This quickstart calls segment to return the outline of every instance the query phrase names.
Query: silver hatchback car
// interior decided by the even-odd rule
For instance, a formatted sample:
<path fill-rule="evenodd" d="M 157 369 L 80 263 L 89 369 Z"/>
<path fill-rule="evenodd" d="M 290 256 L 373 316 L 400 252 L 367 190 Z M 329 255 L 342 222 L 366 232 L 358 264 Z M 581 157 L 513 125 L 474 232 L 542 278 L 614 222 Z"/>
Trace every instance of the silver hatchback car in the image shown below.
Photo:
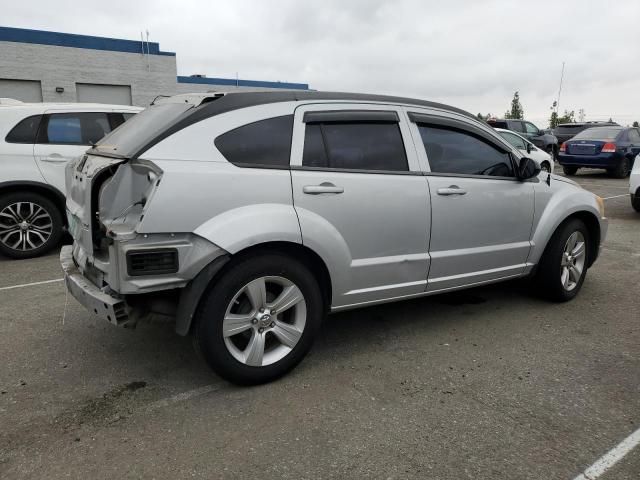
<path fill-rule="evenodd" d="M 254 92 L 248 93 L 185 95 L 161 99 L 105 138 L 67 169 L 67 216 L 74 243 L 60 252 L 68 290 L 88 310 L 116 325 L 129 326 L 151 317 L 172 319 L 179 335 L 192 334 L 202 355 L 216 372 L 233 382 L 247 384 L 270 381 L 292 369 L 309 350 L 324 316 L 329 312 L 424 296 L 520 277 L 532 277 L 550 299 L 566 302 L 577 294 L 608 230 L 601 199 L 565 178 L 546 173 L 489 127 L 464 111 L 441 104 L 397 97 L 321 92 Z"/>

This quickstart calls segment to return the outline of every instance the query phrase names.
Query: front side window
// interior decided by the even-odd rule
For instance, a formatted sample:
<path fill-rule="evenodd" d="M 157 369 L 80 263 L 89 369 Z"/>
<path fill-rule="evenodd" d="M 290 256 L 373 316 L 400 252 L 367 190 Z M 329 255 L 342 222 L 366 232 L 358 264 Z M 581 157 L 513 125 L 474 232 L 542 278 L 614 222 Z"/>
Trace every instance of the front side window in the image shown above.
<path fill-rule="evenodd" d="M 431 171 L 435 173 L 510 177 L 514 176 L 510 155 L 497 149 L 474 135 L 460 130 L 421 124 L 419 130 L 426 150 Z"/>
<path fill-rule="evenodd" d="M 22 120 L 11 129 L 4 140 L 8 143 L 21 143 L 34 144 L 38 130 L 43 115 L 33 115 Z"/>
<path fill-rule="evenodd" d="M 511 130 L 521 133 L 525 133 L 523 122 L 519 121 L 509 121 L 508 123 L 510 131 Z"/>
<path fill-rule="evenodd" d="M 259 166 L 288 167 L 290 158 L 293 124 L 293 115 L 287 115 L 259 121 L 242 126 L 221 135 L 215 139 L 215 146 L 230 163 L 246 166 Z"/>
<path fill-rule="evenodd" d="M 539 133 L 539 129 L 534 125 L 532 123 L 526 122 L 525 125 L 526 129 L 526 133 L 533 135 L 538 135 Z"/>
<path fill-rule="evenodd" d="M 526 150 L 526 145 L 525 140 L 518 136 L 512 133 L 506 132 L 499 132 L 502 137 L 510 143 L 514 147 L 522 150 Z"/>
<path fill-rule="evenodd" d="M 408 171 L 408 163 L 400 130 L 397 122 L 377 122 L 355 121 L 353 122 L 340 122 L 310 123 L 306 124 L 303 166 L 319 167 L 352 170 L 387 171 Z"/>
<path fill-rule="evenodd" d="M 69 113 L 53 114 L 49 115 L 46 124 L 46 128 L 39 134 L 38 143 L 82 145 L 91 145 L 96 143 L 112 130 L 106 113 L 79 112 L 77 113 Z"/>

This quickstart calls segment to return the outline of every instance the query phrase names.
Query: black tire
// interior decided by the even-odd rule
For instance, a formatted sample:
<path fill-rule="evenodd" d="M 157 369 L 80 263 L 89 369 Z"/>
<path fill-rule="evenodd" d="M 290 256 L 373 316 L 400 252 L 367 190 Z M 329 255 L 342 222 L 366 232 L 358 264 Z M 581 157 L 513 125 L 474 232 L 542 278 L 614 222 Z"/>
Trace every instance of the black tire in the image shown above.
<path fill-rule="evenodd" d="M 265 383 L 279 378 L 295 367 L 309 351 L 324 317 L 325 308 L 320 288 L 316 279 L 308 268 L 297 260 L 280 253 L 265 253 L 245 257 L 230 263 L 216 282 L 203 296 L 195 318 L 194 335 L 194 343 L 200 354 L 214 371 L 222 377 L 235 384 L 246 385 Z M 306 306 L 306 322 L 299 339 L 293 348 L 282 358 L 266 366 L 251 366 L 236 359 L 227 348 L 223 334 L 223 321 L 228 308 L 238 293 L 250 282 L 259 277 L 283 277 L 299 288 Z M 247 330 L 248 335 L 255 335 L 256 326 Z"/>
<path fill-rule="evenodd" d="M 63 235 L 63 216 L 59 209 L 51 200 L 40 194 L 23 191 L 10 193 L 0 196 L 0 235 L 0 252 L 6 256 L 17 259 L 33 258 L 44 254 L 58 246 Z M 26 242 L 24 232 L 2 234 L 8 231 L 8 226 L 19 225 L 16 219 L 10 216 L 11 212 L 17 212 L 18 204 L 21 204 L 21 212 L 27 220 L 32 220 L 28 216 L 30 203 L 42 209 L 48 217 L 41 217 L 42 213 L 31 216 L 36 219 L 28 225 L 29 238 L 36 247 L 34 248 Z M 43 235 L 41 227 L 49 224 L 48 219 L 50 219 L 51 229 L 50 234 Z M 21 243 L 16 246 L 16 241 L 23 239 Z M 37 228 L 38 234 L 33 231 Z M 46 239 L 42 244 L 42 238 Z M 18 220 L 23 219 L 21 216 Z"/>
<path fill-rule="evenodd" d="M 535 280 L 539 291 L 544 296 L 550 300 L 558 302 L 565 302 L 573 299 L 579 292 L 585 279 L 590 259 L 590 238 L 589 233 L 584 223 L 578 219 L 572 219 L 560 225 L 549 241 L 539 264 Z M 563 284 L 561 279 L 562 275 L 562 263 L 565 246 L 569 238 L 574 232 L 580 232 L 584 238 L 585 248 L 584 265 L 579 279 L 571 290 L 567 290 Z"/>
<path fill-rule="evenodd" d="M 572 176 L 576 174 L 578 170 L 578 167 L 570 166 L 563 166 L 563 171 L 565 175 L 568 175 Z"/>
<path fill-rule="evenodd" d="M 630 175 L 631 168 L 631 164 L 629 158 L 623 157 L 618 163 L 615 168 L 607 170 L 612 177 L 616 178 L 625 178 Z"/>
<path fill-rule="evenodd" d="M 640 212 L 640 190 L 638 190 L 632 198 L 631 203 L 633 208 L 638 212 Z"/>

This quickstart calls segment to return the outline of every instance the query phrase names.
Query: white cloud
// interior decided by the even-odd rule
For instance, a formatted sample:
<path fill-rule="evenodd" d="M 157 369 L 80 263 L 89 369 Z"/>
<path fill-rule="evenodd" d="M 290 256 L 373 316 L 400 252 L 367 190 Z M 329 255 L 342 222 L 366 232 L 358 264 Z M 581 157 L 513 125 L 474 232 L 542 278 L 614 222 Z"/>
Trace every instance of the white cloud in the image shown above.
<path fill-rule="evenodd" d="M 149 28 L 151 40 L 160 42 L 162 49 L 176 51 L 179 74 L 203 73 L 211 76 L 234 77 L 237 71 L 241 78 L 306 82 L 316 89 L 398 94 L 441 101 L 472 111 L 502 115 L 507 108 L 514 90 L 519 90 L 527 117 L 544 125 L 557 92 L 562 61 L 567 62 L 560 108 L 585 109 L 588 119 L 611 117 L 625 123 L 640 118 L 640 63 L 636 49 L 640 42 L 640 4 L 637 0 L 601 1 L 574 0 L 525 2 L 503 1 L 434 1 L 326 0 L 321 2 L 238 0 L 231 2 L 162 1 L 33 1 L 3 9 L 3 25 L 136 39 L 140 31 Z"/>

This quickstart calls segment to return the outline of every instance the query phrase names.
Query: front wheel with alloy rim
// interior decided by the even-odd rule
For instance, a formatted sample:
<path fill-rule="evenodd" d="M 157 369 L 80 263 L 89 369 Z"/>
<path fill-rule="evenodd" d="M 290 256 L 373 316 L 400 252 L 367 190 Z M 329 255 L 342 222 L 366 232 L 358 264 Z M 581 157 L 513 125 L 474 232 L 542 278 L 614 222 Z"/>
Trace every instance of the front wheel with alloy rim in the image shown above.
<path fill-rule="evenodd" d="M 577 295 L 583 284 L 589 263 L 589 252 L 590 240 L 589 233 L 584 223 L 578 219 L 571 219 L 559 227 L 552 237 L 541 259 L 537 274 L 537 285 L 545 295 L 552 300 L 561 302 L 571 300 Z"/>
<path fill-rule="evenodd" d="M 239 384 L 258 384 L 273 380 L 285 374 L 299 363 L 309 350 L 322 320 L 325 309 L 318 283 L 308 268 L 296 259 L 278 254 L 251 255 L 231 263 L 203 298 L 195 320 L 194 335 L 195 344 L 211 368 L 217 373 L 231 382 Z"/>
<path fill-rule="evenodd" d="M 63 219 L 59 210 L 51 200 L 39 194 L 23 192 L 15 192 L 0 196 L 0 253 L 12 258 L 21 259 L 36 257 L 45 253 L 60 243 L 63 232 Z"/>

